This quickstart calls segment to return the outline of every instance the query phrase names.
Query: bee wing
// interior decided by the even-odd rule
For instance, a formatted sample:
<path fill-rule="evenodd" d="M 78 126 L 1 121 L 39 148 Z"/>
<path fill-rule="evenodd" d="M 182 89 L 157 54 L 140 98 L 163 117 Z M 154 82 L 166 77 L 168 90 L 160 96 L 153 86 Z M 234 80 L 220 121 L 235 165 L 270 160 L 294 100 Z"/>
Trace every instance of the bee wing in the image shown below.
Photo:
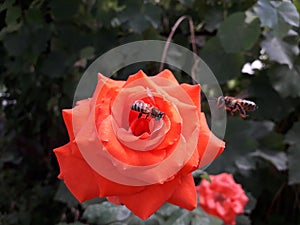
<path fill-rule="evenodd" d="M 154 105 L 155 105 L 155 100 L 151 91 L 149 87 L 146 87 L 146 91 L 148 96 L 151 100 Z"/>
<path fill-rule="evenodd" d="M 239 94 L 235 96 L 235 98 L 240 99 L 244 99 L 248 97 L 249 97 L 250 93 L 249 95 L 249 92 L 246 90 L 239 93 Z"/>

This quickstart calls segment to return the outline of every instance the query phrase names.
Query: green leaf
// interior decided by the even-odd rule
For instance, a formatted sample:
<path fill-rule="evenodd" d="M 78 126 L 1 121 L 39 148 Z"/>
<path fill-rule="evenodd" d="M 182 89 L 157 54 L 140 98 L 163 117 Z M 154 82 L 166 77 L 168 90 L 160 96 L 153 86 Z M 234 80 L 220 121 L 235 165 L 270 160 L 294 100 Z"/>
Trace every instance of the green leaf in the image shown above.
<path fill-rule="evenodd" d="M 8 7 L 6 14 L 5 21 L 7 25 L 14 24 L 16 24 L 18 19 L 19 19 L 21 15 L 21 11 L 20 7 L 16 6 L 14 6 L 9 8 Z"/>
<path fill-rule="evenodd" d="M 180 3 L 189 7 L 192 7 L 195 1 L 196 0 L 179 0 Z"/>
<path fill-rule="evenodd" d="M 208 173 L 212 174 L 219 173 L 223 172 L 224 170 L 229 171 L 234 171 L 236 167 L 246 170 L 252 169 L 253 166 L 249 160 L 248 162 L 247 156 L 254 152 L 258 148 L 259 144 L 257 139 L 267 135 L 273 127 L 272 123 L 265 121 L 260 121 L 260 122 L 245 120 L 238 117 L 229 117 L 227 121 L 225 141 L 226 141 L 226 148 L 224 152 L 220 155 L 208 169 Z"/>
<path fill-rule="evenodd" d="M 257 151 L 251 154 L 251 156 L 259 157 L 269 162 L 279 171 L 285 171 L 287 168 L 287 154 L 286 156 L 285 152 L 269 151 L 263 151 L 257 150 Z"/>
<path fill-rule="evenodd" d="M 300 145 L 298 144 L 293 144 L 295 145 L 291 145 L 288 149 L 288 160 L 289 176 L 288 183 L 291 185 L 300 183 L 300 172 L 299 174 L 300 169 L 300 165 L 299 161 L 300 157 Z M 299 132 L 298 134 L 298 140 L 299 138 Z"/>
<path fill-rule="evenodd" d="M 119 21 L 122 23 L 126 23 L 129 25 L 129 29 L 132 29 L 134 32 L 139 34 L 146 30 L 150 25 L 149 20 L 151 21 L 151 16 L 146 19 L 146 16 L 142 9 L 144 9 L 140 2 L 130 1 L 130 2 L 127 6 L 126 4 L 126 9 L 122 11 L 118 17 Z"/>
<path fill-rule="evenodd" d="M 300 145 L 300 137 L 299 139 L 300 131 L 300 122 L 298 122 L 293 125 L 293 126 L 288 132 L 285 137 L 285 142 L 291 145 Z"/>
<path fill-rule="evenodd" d="M 191 222 L 192 217 L 191 217 L 190 213 L 186 211 L 186 212 L 182 214 L 178 217 L 176 219 L 172 224 L 173 225 L 177 225 L 190 224 Z"/>
<path fill-rule="evenodd" d="M 0 8 L 0 12 L 1 12 L 11 7 L 15 2 L 15 0 L 6 0 L 5 2 L 4 0 L 2 4 L 1 2 Z"/>
<path fill-rule="evenodd" d="M 299 26 L 299 15 L 296 8 L 294 4 L 288 1 L 278 2 L 280 1 L 259 0 L 255 6 L 254 7 L 255 12 L 258 14 L 261 21 L 262 26 L 266 26 L 272 28 L 273 32 L 274 35 L 280 39 L 286 35 L 289 30 L 292 26 Z"/>
<path fill-rule="evenodd" d="M 270 78 L 272 85 L 276 91 L 278 91 L 282 97 L 289 97 L 287 96 L 294 97 L 300 97 L 300 76 L 299 71 L 295 69 L 297 68 L 290 69 L 286 66 L 276 66 L 269 70 L 268 74 Z"/>
<path fill-rule="evenodd" d="M 257 203 L 257 201 L 252 195 L 250 192 L 247 192 L 246 194 L 249 200 L 245 207 L 244 206 L 244 211 L 246 214 L 250 214 L 255 208 Z"/>
<path fill-rule="evenodd" d="M 179 209 L 175 211 L 168 217 L 167 218 L 166 223 L 165 221 L 164 225 L 173 225 L 176 221 L 179 225 L 178 221 L 183 221 L 187 216 L 188 218 L 188 211 L 181 208 L 179 208 Z"/>
<path fill-rule="evenodd" d="M 139 218 L 134 216 L 135 217 L 130 218 L 128 222 L 121 222 L 116 224 L 116 225 L 120 225 L 118 224 L 123 225 L 123 224 L 126 225 L 124 224 L 129 225 L 145 225 L 145 221 L 144 221 Z M 116 223 L 112 223 L 114 224 Z"/>
<path fill-rule="evenodd" d="M 63 181 L 60 182 L 60 183 L 57 191 L 54 198 L 57 202 L 58 201 L 65 203 L 70 207 L 73 207 L 79 204 L 79 203 L 71 193 L 68 189 Z"/>
<path fill-rule="evenodd" d="M 16 32 L 18 33 L 13 33 L 6 35 L 3 41 L 3 43 L 9 55 L 14 56 L 18 56 L 24 53 L 24 52 L 28 46 L 29 42 L 28 35 L 21 32 Z"/>
<path fill-rule="evenodd" d="M 64 63 L 66 61 L 67 57 L 67 55 L 63 52 L 51 52 L 41 65 L 40 72 L 48 76 L 53 78 L 57 77 L 61 77 L 65 75 L 67 69 Z"/>
<path fill-rule="evenodd" d="M 267 136 L 263 137 L 260 141 L 261 145 L 267 148 L 268 149 L 279 150 L 281 151 L 285 149 L 284 136 L 283 134 L 272 131 Z"/>
<path fill-rule="evenodd" d="M 80 57 L 84 59 L 92 59 L 95 55 L 94 56 L 95 52 L 95 48 L 90 46 L 88 47 L 83 48 L 80 52 Z"/>
<path fill-rule="evenodd" d="M 224 51 L 222 46 L 218 38 L 214 37 L 213 36 L 206 44 L 203 49 L 200 53 L 201 58 L 205 61 L 212 70 L 220 83 L 225 83 L 229 80 L 239 76 L 244 63 L 244 58 L 243 54 L 239 53 L 231 53 L 229 54 Z"/>
<path fill-rule="evenodd" d="M 149 22 L 146 20 L 145 15 L 138 13 L 136 14 L 129 20 L 129 24 L 132 29 L 135 33 L 141 33 L 147 29 L 149 25 Z"/>
<path fill-rule="evenodd" d="M 244 215 L 238 215 L 236 218 L 236 225 L 251 225 L 251 221 L 249 217 Z"/>
<path fill-rule="evenodd" d="M 160 26 L 161 21 L 161 17 L 162 13 L 161 7 L 159 7 L 156 5 L 149 4 L 145 4 L 144 7 L 144 9 L 145 19 L 150 22 L 152 26 L 156 29 Z"/>
<path fill-rule="evenodd" d="M 191 224 L 194 225 L 199 225 L 197 224 L 206 225 L 221 225 L 223 224 L 222 220 L 217 217 L 214 216 L 210 214 L 205 212 L 201 207 L 197 207 L 196 209 L 191 212 L 190 211 L 191 219 Z"/>
<path fill-rule="evenodd" d="M 57 225 L 85 225 L 87 224 L 83 223 L 77 221 L 77 222 L 70 223 L 66 223 L 64 222 L 56 224 Z"/>
<path fill-rule="evenodd" d="M 292 66 L 293 68 L 293 64 L 295 56 L 299 54 L 299 48 L 297 45 L 293 45 L 288 43 L 273 36 L 269 35 L 267 35 L 267 39 L 262 42 L 261 41 L 261 46 L 267 53 L 270 59 L 270 60 L 275 61 L 281 64 L 287 64 L 291 70 Z"/>
<path fill-rule="evenodd" d="M 271 85 L 267 75 L 266 76 L 265 71 L 261 71 L 259 76 L 253 78 L 250 86 L 249 87 L 249 92 L 254 99 L 255 97 L 255 101 L 259 108 L 251 115 L 257 119 L 269 119 L 277 121 L 282 120 L 286 116 L 287 116 L 294 105 L 291 105 L 281 97 L 277 91 L 275 91 Z"/>
<path fill-rule="evenodd" d="M 224 16 L 223 11 L 221 8 L 209 8 L 205 13 L 205 25 L 204 27 L 207 31 L 212 32 L 217 29 L 218 29 L 220 25 L 223 20 Z"/>
<path fill-rule="evenodd" d="M 131 214 L 131 212 L 124 206 L 115 205 L 112 203 L 108 202 L 104 202 L 100 204 L 89 205 L 86 209 L 83 214 L 83 218 L 89 223 L 101 224 L 105 225 L 106 224 L 111 224 L 114 222 L 120 222 L 127 219 Z"/>
<path fill-rule="evenodd" d="M 281 40 L 282 39 L 287 35 L 288 35 L 288 33 L 291 29 L 292 28 L 289 24 L 288 26 L 283 19 L 284 18 L 279 17 L 278 20 L 277 24 L 273 29 L 271 33 L 276 37 Z"/>
<path fill-rule="evenodd" d="M 160 208 L 157 212 L 157 214 L 161 215 L 161 216 L 166 218 L 171 216 L 172 214 L 178 210 L 179 210 L 179 207 L 172 204 L 169 204 L 167 203 L 165 204 L 161 207 Z"/>
<path fill-rule="evenodd" d="M 281 2 L 277 8 L 279 15 L 283 18 L 285 22 L 293 26 L 299 27 L 299 15 L 295 6 L 292 2 L 284 1 L 282 2 Z"/>
<path fill-rule="evenodd" d="M 300 172 L 299 174 L 300 169 L 300 165 L 299 161 L 300 155 L 300 141 L 299 137 L 300 131 L 300 122 L 296 122 L 293 126 L 287 133 L 284 141 L 290 145 L 288 149 L 288 158 L 289 178 L 289 183 L 290 185 L 295 184 L 299 184 L 300 182 Z"/>
<path fill-rule="evenodd" d="M 259 19 L 254 19 L 249 25 L 245 21 L 246 17 L 244 13 L 239 12 L 233 14 L 229 17 L 221 24 L 218 33 L 218 37 L 220 40 L 223 47 L 227 53 L 233 53 L 248 50 L 256 43 L 260 34 L 260 28 Z"/>
<path fill-rule="evenodd" d="M 35 8 L 30 8 L 26 13 L 26 22 L 30 24 L 42 24 L 40 25 L 44 24 L 45 20 L 43 16 L 41 11 Z"/>
<path fill-rule="evenodd" d="M 51 9 L 54 17 L 59 20 L 65 20 L 72 19 L 78 12 L 79 8 L 80 0 L 62 0 L 64 1 L 58 0 L 52 0 L 50 4 Z"/>
<path fill-rule="evenodd" d="M 277 12 L 275 8 L 271 5 L 269 0 L 259 0 L 254 8 L 255 12 L 258 14 L 261 21 L 262 26 L 267 26 L 271 28 L 273 28 L 277 25 L 278 19 Z"/>

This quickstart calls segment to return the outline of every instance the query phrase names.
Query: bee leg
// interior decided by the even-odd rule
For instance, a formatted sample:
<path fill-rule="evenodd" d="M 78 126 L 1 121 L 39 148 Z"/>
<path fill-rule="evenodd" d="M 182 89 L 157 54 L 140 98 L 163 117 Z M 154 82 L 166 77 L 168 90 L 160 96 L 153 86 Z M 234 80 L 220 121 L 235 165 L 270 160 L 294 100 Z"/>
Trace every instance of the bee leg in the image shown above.
<path fill-rule="evenodd" d="M 142 117 L 142 113 L 139 113 L 138 118 L 141 118 Z"/>
<path fill-rule="evenodd" d="M 244 118 L 248 116 L 246 113 L 246 112 L 240 104 L 237 104 L 237 106 L 240 116 Z"/>
<path fill-rule="evenodd" d="M 232 117 L 234 114 L 238 109 L 235 107 L 229 107 L 229 110 Z"/>

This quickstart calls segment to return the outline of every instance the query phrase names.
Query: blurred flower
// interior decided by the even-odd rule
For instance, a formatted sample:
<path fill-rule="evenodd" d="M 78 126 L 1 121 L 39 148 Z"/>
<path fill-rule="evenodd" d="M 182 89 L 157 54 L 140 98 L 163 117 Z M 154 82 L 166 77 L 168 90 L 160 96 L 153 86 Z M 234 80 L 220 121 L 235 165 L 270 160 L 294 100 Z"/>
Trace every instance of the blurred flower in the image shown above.
<path fill-rule="evenodd" d="M 97 197 L 107 197 L 109 201 L 125 205 L 138 216 L 144 219 L 148 217 L 158 209 L 166 202 L 191 210 L 196 207 L 196 190 L 191 172 L 213 161 L 224 150 L 224 142 L 220 140 L 211 133 L 207 125 L 205 116 L 200 110 L 200 85 L 179 84 L 172 73 L 167 69 L 155 76 L 149 77 L 141 71 L 129 77 L 127 81 L 115 81 L 99 74 L 97 86 L 92 98 L 79 101 L 73 109 L 63 110 L 63 115 L 68 131 L 70 139 L 69 143 L 54 150 L 58 160 L 60 168 L 59 178 L 63 179 L 69 189 L 80 202 Z M 155 119 L 144 114 L 140 117 L 138 111 L 131 110 L 131 106 L 136 100 L 143 101 L 165 113 L 162 119 Z"/>
<path fill-rule="evenodd" d="M 210 214 L 218 217 L 222 219 L 225 224 L 235 225 L 236 215 L 244 212 L 244 208 L 248 201 L 248 198 L 245 193 L 240 184 L 235 183 L 232 174 L 223 173 L 215 176 L 210 175 L 211 183 L 206 180 L 202 180 L 199 186 L 195 187 L 200 196 L 200 205 L 206 212 Z"/>

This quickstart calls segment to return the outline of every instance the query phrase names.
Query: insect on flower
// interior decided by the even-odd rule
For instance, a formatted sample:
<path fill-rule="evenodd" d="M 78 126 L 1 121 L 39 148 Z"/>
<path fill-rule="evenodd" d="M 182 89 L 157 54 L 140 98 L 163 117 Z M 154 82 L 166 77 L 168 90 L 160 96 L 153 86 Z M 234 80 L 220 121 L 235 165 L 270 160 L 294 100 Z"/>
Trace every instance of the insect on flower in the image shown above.
<path fill-rule="evenodd" d="M 131 106 L 131 110 L 133 110 L 139 112 L 138 118 L 141 118 L 143 114 L 145 114 L 147 119 L 150 116 L 156 120 L 158 120 L 162 119 L 165 114 L 166 113 L 162 112 L 156 107 L 144 102 L 143 100 L 136 100 Z M 146 88 L 148 97 L 150 98 L 153 104 L 154 105 L 155 105 L 155 101 L 153 96 L 152 93 L 148 87 Z"/>
<path fill-rule="evenodd" d="M 225 109 L 229 111 L 233 116 L 234 112 L 238 111 L 240 116 L 245 119 L 248 115 L 247 116 L 246 111 L 253 111 L 257 109 L 258 108 L 256 104 L 257 103 L 255 103 L 251 101 L 239 98 L 237 98 L 229 96 L 219 96 L 217 100 L 217 106 L 220 108 L 225 107 Z"/>

